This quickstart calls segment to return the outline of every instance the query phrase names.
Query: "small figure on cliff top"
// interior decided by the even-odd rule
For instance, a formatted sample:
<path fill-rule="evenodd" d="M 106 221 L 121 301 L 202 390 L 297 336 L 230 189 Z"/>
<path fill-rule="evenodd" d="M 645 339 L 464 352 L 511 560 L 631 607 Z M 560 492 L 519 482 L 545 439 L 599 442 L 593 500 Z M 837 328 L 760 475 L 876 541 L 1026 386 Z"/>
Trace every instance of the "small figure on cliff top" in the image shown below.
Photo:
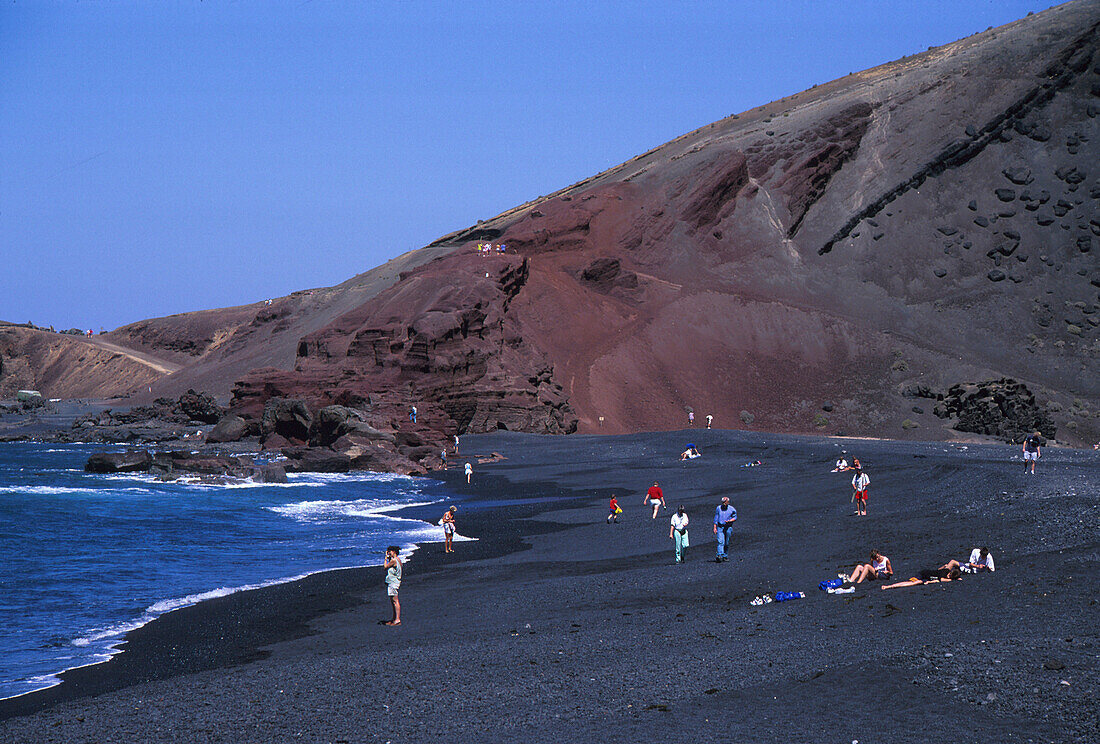
<path fill-rule="evenodd" d="M 414 404 L 411 408 L 409 416 L 410 418 L 410 422 L 415 424 L 417 421 L 417 408 Z"/>

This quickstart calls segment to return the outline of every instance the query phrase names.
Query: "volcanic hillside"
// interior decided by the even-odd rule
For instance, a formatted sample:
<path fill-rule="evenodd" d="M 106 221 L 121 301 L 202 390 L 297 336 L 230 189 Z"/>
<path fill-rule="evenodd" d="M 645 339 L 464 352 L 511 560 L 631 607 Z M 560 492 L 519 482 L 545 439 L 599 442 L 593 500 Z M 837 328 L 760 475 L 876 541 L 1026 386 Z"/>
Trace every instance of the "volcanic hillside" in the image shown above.
<path fill-rule="evenodd" d="M 684 427 L 689 409 L 719 427 L 913 437 L 947 437 L 959 411 L 929 397 L 955 386 L 1012 377 L 1038 396 L 1035 402 L 1010 381 L 988 389 L 991 406 L 1032 405 L 1045 433 L 1078 444 L 1097 435 L 1100 412 L 1099 120 L 1100 108 L 1100 2 L 1079 0 L 986 32 L 823 85 L 699 129 L 590 179 L 448 236 L 339 287 L 247 307 L 147 321 L 109 333 L 110 340 L 183 365 L 153 385 L 154 393 L 196 388 L 222 393 L 238 378 L 233 405 L 254 418 L 270 396 L 304 398 L 311 408 L 338 401 L 395 418 L 414 402 L 436 430 L 631 431 Z M 474 247 L 483 241 L 507 245 L 507 252 L 483 257 Z M 955 403 L 974 388 L 955 389 Z M 1020 393 L 1006 404 L 1002 391 Z"/>

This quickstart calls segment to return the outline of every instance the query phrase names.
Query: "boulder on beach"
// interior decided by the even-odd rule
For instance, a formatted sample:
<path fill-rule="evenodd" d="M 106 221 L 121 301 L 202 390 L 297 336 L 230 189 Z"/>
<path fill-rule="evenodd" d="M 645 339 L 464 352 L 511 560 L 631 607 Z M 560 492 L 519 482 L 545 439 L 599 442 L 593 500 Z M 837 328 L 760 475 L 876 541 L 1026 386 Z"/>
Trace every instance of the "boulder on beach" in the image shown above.
<path fill-rule="evenodd" d="M 235 414 L 228 414 L 219 420 L 212 430 L 206 435 L 206 441 L 210 443 L 222 443 L 238 441 L 247 435 L 249 428 L 248 422 L 240 416 Z"/>
<path fill-rule="evenodd" d="M 265 441 L 271 436 L 276 434 L 293 443 L 303 444 L 309 440 L 309 432 L 313 421 L 313 417 L 304 401 L 300 399 L 270 398 L 265 404 L 261 420 L 261 440 Z"/>

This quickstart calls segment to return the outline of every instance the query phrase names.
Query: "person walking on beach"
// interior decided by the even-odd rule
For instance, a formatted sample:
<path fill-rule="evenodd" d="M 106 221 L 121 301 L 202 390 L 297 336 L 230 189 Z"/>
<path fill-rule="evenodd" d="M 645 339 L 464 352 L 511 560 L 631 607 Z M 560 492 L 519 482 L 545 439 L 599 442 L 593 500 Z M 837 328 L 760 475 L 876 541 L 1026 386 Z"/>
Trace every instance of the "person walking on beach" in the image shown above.
<path fill-rule="evenodd" d="M 708 414 L 706 417 L 706 428 L 711 430 L 712 426 L 713 415 Z"/>
<path fill-rule="evenodd" d="M 453 439 L 454 445 L 454 454 L 458 455 L 459 451 L 459 444 L 460 442 L 458 434 L 455 434 Z"/>
<path fill-rule="evenodd" d="M 650 505 L 653 509 L 651 519 L 655 519 L 660 508 L 666 507 L 663 492 L 656 480 L 648 490 L 643 502 Z"/>
<path fill-rule="evenodd" d="M 728 561 L 727 549 L 731 542 L 733 525 L 737 518 L 736 509 L 730 505 L 728 496 L 722 496 L 721 505 L 716 508 L 714 520 L 714 533 L 717 538 L 717 553 L 715 562 L 724 562 Z"/>
<path fill-rule="evenodd" d="M 679 505 L 677 512 L 671 517 L 670 532 L 670 539 L 674 540 L 675 558 L 677 564 L 683 563 L 685 550 L 689 545 L 688 533 L 687 528 L 689 523 L 689 519 L 685 512 L 683 505 Z"/>
<path fill-rule="evenodd" d="M 445 535 L 445 553 L 450 553 L 454 552 L 453 547 L 453 535 L 455 534 L 456 526 L 454 515 L 458 507 L 452 506 L 446 511 L 445 511 L 441 520 Z"/>
<path fill-rule="evenodd" d="M 386 549 L 384 566 L 385 570 L 385 583 L 387 587 L 387 594 L 390 598 L 392 609 L 392 619 L 384 624 L 388 626 L 396 626 L 401 624 L 399 599 L 398 593 L 402 577 L 402 565 L 399 555 L 399 546 L 390 546 Z"/>
<path fill-rule="evenodd" d="M 615 495 L 613 494 L 609 501 L 609 514 L 607 518 L 607 524 L 618 523 L 618 515 L 622 513 L 622 510 L 618 503 Z"/>
<path fill-rule="evenodd" d="M 464 470 L 466 478 L 467 484 L 470 484 L 473 470 L 470 462 L 466 462 Z"/>
<path fill-rule="evenodd" d="M 1041 439 L 1041 433 L 1037 431 L 1025 438 L 1023 445 L 1024 471 L 1026 474 L 1030 465 L 1030 473 L 1035 475 L 1035 468 L 1037 461 L 1041 455 L 1040 447 Z"/>
<path fill-rule="evenodd" d="M 443 469 L 446 470 L 447 468 L 447 454 L 445 448 L 441 451 L 440 456 Z"/>
<path fill-rule="evenodd" d="M 852 482 L 853 492 L 853 500 L 856 505 L 855 516 L 866 516 L 867 512 L 866 504 L 868 488 L 870 480 L 856 460 Z"/>

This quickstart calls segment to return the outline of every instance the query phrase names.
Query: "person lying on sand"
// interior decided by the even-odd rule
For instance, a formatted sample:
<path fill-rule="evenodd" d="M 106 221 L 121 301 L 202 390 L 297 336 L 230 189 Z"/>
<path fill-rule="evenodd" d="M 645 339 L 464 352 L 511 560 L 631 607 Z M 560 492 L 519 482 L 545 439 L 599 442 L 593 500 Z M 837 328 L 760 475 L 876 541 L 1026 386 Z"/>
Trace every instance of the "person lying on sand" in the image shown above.
<path fill-rule="evenodd" d="M 882 590 L 901 587 L 914 586 L 929 583 L 935 583 L 959 580 L 962 572 L 957 566 L 954 568 L 947 568 L 946 566 L 938 569 L 927 569 L 921 570 L 917 576 L 904 581 L 881 586 Z"/>
<path fill-rule="evenodd" d="M 858 565 L 853 571 L 850 578 L 851 583 L 857 584 L 867 580 L 885 580 L 891 578 L 894 573 L 889 559 L 881 554 L 879 550 L 872 550 L 870 556 L 870 563 Z"/>
<path fill-rule="evenodd" d="M 689 444 L 685 450 L 681 455 L 679 459 L 682 461 L 701 457 L 701 454 L 693 444 Z"/>

